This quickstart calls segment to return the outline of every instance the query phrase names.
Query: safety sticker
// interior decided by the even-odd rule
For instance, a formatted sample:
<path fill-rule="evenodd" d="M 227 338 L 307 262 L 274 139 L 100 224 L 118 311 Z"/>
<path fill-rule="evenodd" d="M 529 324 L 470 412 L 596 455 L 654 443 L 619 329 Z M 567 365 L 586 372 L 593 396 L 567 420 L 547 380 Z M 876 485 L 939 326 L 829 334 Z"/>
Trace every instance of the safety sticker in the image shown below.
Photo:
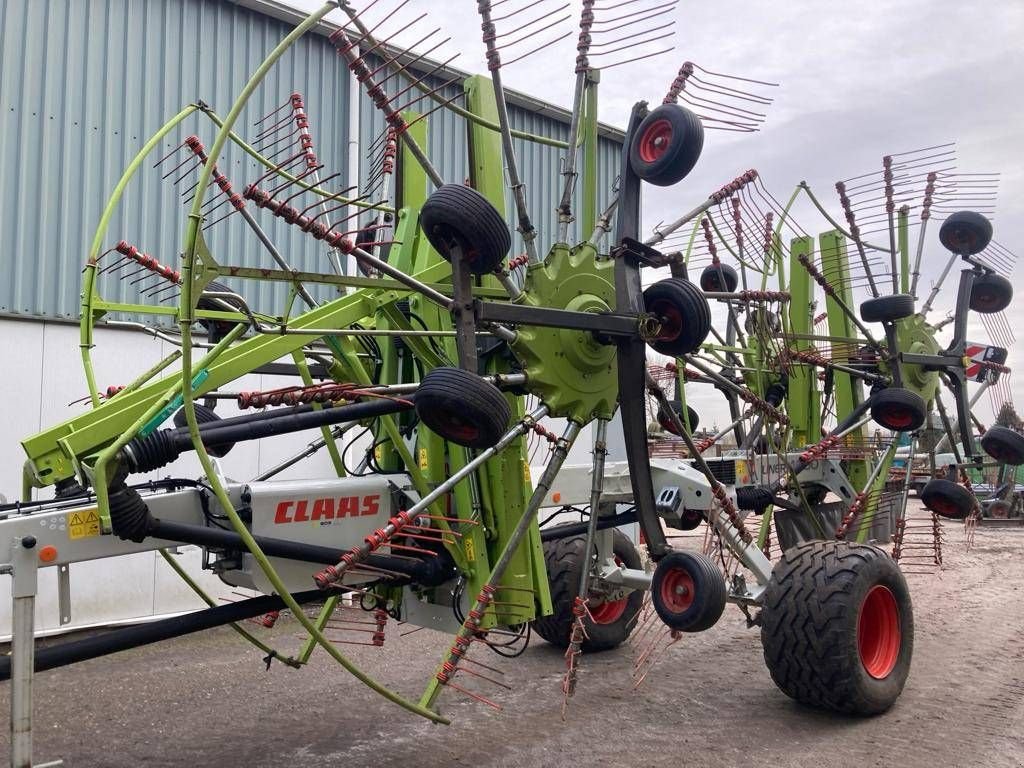
<path fill-rule="evenodd" d="M 100 520 L 96 509 L 87 509 L 74 512 L 67 516 L 67 526 L 69 538 L 72 540 L 100 536 Z"/>
<path fill-rule="evenodd" d="M 419 459 L 419 469 L 425 470 L 429 467 L 428 460 L 428 453 L 426 448 L 420 448 L 418 453 Z"/>

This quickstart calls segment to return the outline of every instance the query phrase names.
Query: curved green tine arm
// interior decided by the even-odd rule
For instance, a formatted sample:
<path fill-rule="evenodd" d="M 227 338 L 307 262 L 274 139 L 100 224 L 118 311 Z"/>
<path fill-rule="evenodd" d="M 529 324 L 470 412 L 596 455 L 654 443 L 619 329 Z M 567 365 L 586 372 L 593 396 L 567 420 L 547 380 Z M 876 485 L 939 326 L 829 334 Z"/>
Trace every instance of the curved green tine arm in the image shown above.
<path fill-rule="evenodd" d="M 336 7 L 334 3 L 327 3 L 304 20 L 275 47 L 248 81 L 226 117 L 209 153 L 210 160 L 201 170 L 186 229 L 182 270 L 183 280 L 179 318 L 182 339 L 183 367 L 181 386 L 186 418 L 191 439 L 210 486 L 234 528 L 275 590 L 303 627 L 331 657 L 361 682 L 395 704 L 435 722 L 448 723 L 447 719 L 435 712 L 397 694 L 368 676 L 357 667 L 329 641 L 292 598 L 278 574 L 237 513 L 217 475 L 200 437 L 194 406 L 191 376 L 192 341 L 191 330 L 193 303 L 193 279 L 201 221 L 201 203 L 212 176 L 212 169 L 229 138 L 230 131 L 250 97 L 282 54 L 300 37 Z"/>

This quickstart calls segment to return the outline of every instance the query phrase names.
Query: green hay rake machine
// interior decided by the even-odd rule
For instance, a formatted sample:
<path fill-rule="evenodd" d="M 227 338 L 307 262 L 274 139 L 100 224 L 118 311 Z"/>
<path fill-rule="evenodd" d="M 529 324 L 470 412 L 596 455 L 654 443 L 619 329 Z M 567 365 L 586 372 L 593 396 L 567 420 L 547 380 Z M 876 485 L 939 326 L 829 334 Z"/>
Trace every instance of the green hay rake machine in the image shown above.
<path fill-rule="evenodd" d="M 948 345 L 925 317 L 936 291 L 918 312 L 915 298 L 928 218 L 968 185 L 943 167 L 947 150 L 886 158 L 880 174 L 838 188 L 848 226 L 839 226 L 805 184 L 782 206 L 751 170 L 645 240 L 641 237 L 641 184 L 672 186 L 686 177 L 700 157 L 705 129 L 757 130 L 768 85 L 684 65 L 659 106 L 633 106 L 614 190 L 597 188 L 597 104 L 600 69 L 660 53 L 672 4 L 618 10 L 583 1 L 569 143 L 510 128 L 501 68 L 559 38 L 560 9 L 478 1 L 490 78 L 468 78 L 461 107 L 432 79 L 442 68 L 387 40 L 381 30 L 401 24 L 388 10 L 327 3 L 269 53 L 223 118 L 202 102 L 187 107 L 152 136 L 123 174 L 97 227 L 83 275 L 81 351 L 92 409 L 26 440 L 24 499 L 3 509 L 2 560 L 14 577 L 14 647 L 3 673 L 11 678 L 14 764 L 30 764 L 32 672 L 229 622 L 272 660 L 300 669 L 318 647 L 373 691 L 411 712 L 442 724 L 441 695 L 453 690 L 495 707 L 481 653 L 517 656 L 534 632 L 565 649 L 564 700 L 576 691 L 582 653 L 620 646 L 637 627 L 657 623 L 639 664 L 651 664 L 656 647 L 713 626 L 732 601 L 760 628 L 769 672 L 783 692 L 806 704 L 862 715 L 886 711 L 897 699 L 909 672 L 914 626 L 908 589 L 898 567 L 884 551 L 900 525 L 909 485 L 892 474 L 900 441 L 911 447 L 936 406 L 957 454 L 956 474 L 931 480 L 921 493 L 930 510 L 963 519 L 978 509 L 965 470 L 984 461 L 1024 464 L 1024 436 L 995 426 L 976 441 L 967 386 L 967 313 L 1002 311 L 1013 292 L 985 254 L 1003 255 L 981 213 L 945 211 L 938 238 L 963 268 Z M 196 544 L 221 580 L 265 595 L 207 610 L 33 651 L 32 618 L 37 569 L 155 549 L 201 594 L 167 549 Z M 255 138 L 243 139 L 242 117 L 265 77 L 291 45 L 339 7 L 344 19 L 329 38 L 386 121 L 372 148 L 377 168 L 362 190 L 335 189 L 319 161 L 300 93 L 255 124 Z M 360 670 L 326 633 L 345 594 L 354 594 L 373 618 L 372 645 L 382 645 L 389 618 L 453 635 L 420 697 L 392 691 Z M 132 177 L 152 162 L 183 190 L 187 208 L 180 264 L 155 257 L 107 231 Z M 126 386 L 100 392 L 91 361 L 98 322 L 139 327 L 177 348 Z M 514 149 L 518 140 L 541 142 L 564 152 L 553 245 L 543 254 L 524 186 Z M 216 461 L 239 443 L 309 430 L 322 433 L 303 453 L 249 481 L 227 479 Z M 430 113 L 450 109 L 467 120 L 472 172 L 466 184 L 443 179 L 426 152 Z M 260 224 L 275 216 L 306 233 L 332 269 L 319 273 L 294 271 Z M 238 621 L 287 608 L 309 636 L 298 651 L 277 650 Z M 732 423 L 699 442 L 686 392 L 709 384 L 724 396 Z M 266 257 L 260 267 L 221 263 L 212 242 L 222 220 L 241 227 Z M 232 391 L 241 377 L 281 360 L 290 360 L 299 384 L 267 391 Z M 888 243 L 871 244 L 858 231 L 856 195 L 864 190 L 880 197 Z M 337 476 L 275 481 L 272 475 L 321 449 L 329 453 Z M 237 188 L 217 162 L 232 144 L 263 167 L 260 177 Z M 797 196 L 806 194 L 833 228 L 814 241 L 790 215 Z M 669 533 L 705 526 L 718 543 L 720 559 L 672 546 Z M 203 467 L 201 479 L 140 479 L 193 452 Z M 358 426 L 369 431 L 373 445 L 356 471 L 345 466 L 344 435 Z M 289 287 L 284 306 L 253 307 L 246 286 L 262 281 Z M 647 416 L 651 402 L 674 447 L 667 455 L 648 447 Z M 989 386 L 1005 374 L 1005 350 L 985 347 L 982 378 Z M 589 431 L 593 465 L 567 466 L 570 447 Z M 145 281 L 139 301 L 108 301 L 126 276 Z M 169 137 L 192 125 L 214 137 L 208 147 L 194 134 L 160 159 Z M 541 527 L 541 510 L 583 512 L 581 522 Z M 917 250 L 910 254 L 910 199 L 920 192 Z M 617 528 L 638 523 L 650 564 Z M 607 460 L 612 423 L 621 423 L 622 458 Z M 540 475 L 530 473 L 529 443 L 549 453 Z M 945 387 L 954 396 L 955 427 L 939 394 Z M 713 459 L 702 454 L 726 437 L 735 442 Z M 244 412 L 224 418 L 214 408 L 226 400 Z M 510 217 L 524 247 L 513 258 Z M 672 361 L 648 366 L 648 347 Z M 858 309 L 853 292 L 871 292 Z M 314 286 L 338 290 L 317 299 Z M 769 558 L 773 538 L 784 554 Z"/>

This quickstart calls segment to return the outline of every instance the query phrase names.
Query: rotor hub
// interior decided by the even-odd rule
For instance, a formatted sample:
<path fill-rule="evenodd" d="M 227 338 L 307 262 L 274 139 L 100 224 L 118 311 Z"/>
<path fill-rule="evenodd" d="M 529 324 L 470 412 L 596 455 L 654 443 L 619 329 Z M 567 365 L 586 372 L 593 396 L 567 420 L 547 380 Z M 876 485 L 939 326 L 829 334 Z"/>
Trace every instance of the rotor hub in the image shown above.
<path fill-rule="evenodd" d="M 586 423 L 595 418 L 610 418 L 615 410 L 618 391 L 614 345 L 601 343 L 590 331 L 523 325 L 518 330 L 517 339 L 511 346 L 527 377 L 526 388 L 548 406 L 551 416 L 570 418 L 580 423 Z M 530 306 L 594 313 L 610 312 L 615 304 L 614 261 L 597 259 L 597 250 L 587 242 L 570 249 L 562 243 L 554 245 L 543 263 L 530 267 L 525 283 L 522 302 Z"/>

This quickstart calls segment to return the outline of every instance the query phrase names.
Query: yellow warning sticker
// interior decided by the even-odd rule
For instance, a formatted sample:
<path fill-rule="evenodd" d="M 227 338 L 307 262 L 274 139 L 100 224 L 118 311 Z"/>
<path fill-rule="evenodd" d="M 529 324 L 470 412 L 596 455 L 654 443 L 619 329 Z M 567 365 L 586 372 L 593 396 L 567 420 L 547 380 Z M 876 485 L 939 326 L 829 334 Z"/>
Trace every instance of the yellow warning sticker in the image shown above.
<path fill-rule="evenodd" d="M 471 536 L 466 536 L 464 539 L 464 549 L 468 562 L 475 562 L 475 549 L 473 540 Z"/>
<path fill-rule="evenodd" d="M 750 484 L 750 476 L 746 460 L 735 460 L 735 474 L 737 483 L 744 485 Z"/>
<path fill-rule="evenodd" d="M 418 452 L 418 459 L 419 469 L 424 470 L 428 469 L 428 453 L 426 448 L 420 448 Z"/>
<path fill-rule="evenodd" d="M 523 473 L 524 481 L 527 485 L 532 484 L 531 474 L 530 470 L 530 466 L 528 462 L 524 461 L 522 463 L 523 469 Z"/>
<path fill-rule="evenodd" d="M 100 520 L 96 509 L 88 509 L 74 512 L 67 516 L 67 527 L 69 538 L 73 540 L 92 537 L 96 537 L 100 535 Z"/>

